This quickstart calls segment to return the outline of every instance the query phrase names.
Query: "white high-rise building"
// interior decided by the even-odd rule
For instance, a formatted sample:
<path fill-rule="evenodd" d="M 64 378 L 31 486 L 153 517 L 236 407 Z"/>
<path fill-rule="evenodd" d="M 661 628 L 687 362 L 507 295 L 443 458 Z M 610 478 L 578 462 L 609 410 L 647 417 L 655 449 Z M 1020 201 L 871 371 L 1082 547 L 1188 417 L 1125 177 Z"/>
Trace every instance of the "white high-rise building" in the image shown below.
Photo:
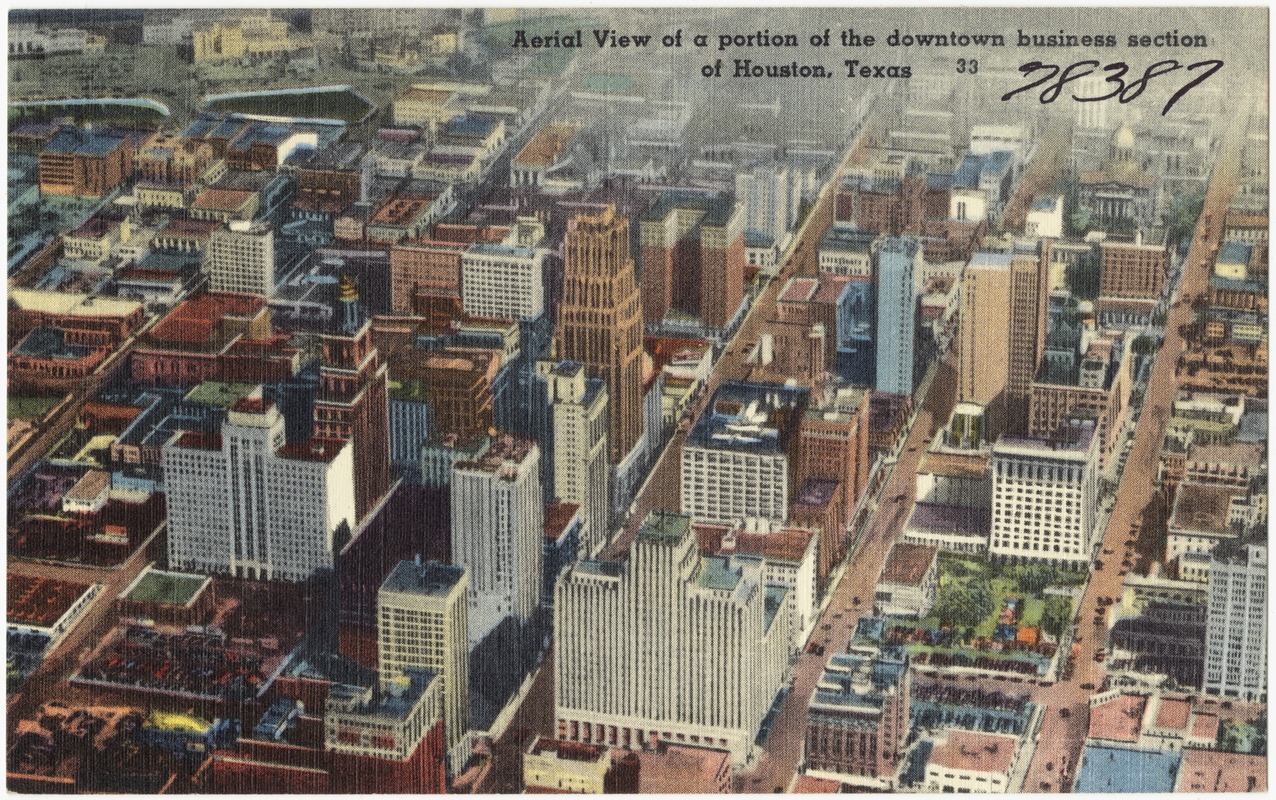
<path fill-rule="evenodd" d="M 699 522 L 734 526 L 747 520 L 766 519 L 782 525 L 788 518 L 793 465 L 789 456 L 807 403 L 806 390 L 775 384 L 730 382 L 720 387 L 691 431 L 681 454 L 681 508 Z"/>
<path fill-rule="evenodd" d="M 1210 564 L 1203 691 L 1210 694 L 1239 698 L 1252 702 L 1266 703 L 1267 661 L 1267 547 L 1265 543 L 1232 541 L 1219 544 L 1212 553 Z"/>
<path fill-rule="evenodd" d="M 539 450 L 534 442 L 504 434 L 493 440 L 475 460 L 456 462 L 452 468 L 451 493 L 451 537 L 453 560 L 467 569 L 469 577 L 467 596 L 469 647 L 473 647 L 508 615 L 527 621 L 539 604 L 542 576 L 542 541 L 544 537 L 544 512 L 539 467 Z"/>
<path fill-rule="evenodd" d="M 175 433 L 162 448 L 162 464 L 167 500 L 169 566 L 174 569 L 207 573 L 221 573 L 257 579 L 304 580 L 318 567 L 334 566 L 334 532 L 342 522 L 355 524 L 353 449 L 347 440 L 315 437 L 304 444 L 284 444 L 284 419 L 273 404 L 262 399 L 260 388 L 232 405 L 219 434 L 190 431 Z"/>
<path fill-rule="evenodd" d="M 990 554 L 1016 562 L 1046 562 L 1056 566 L 1083 567 L 1090 562 L 1095 541 L 1095 508 L 1097 496 L 1098 455 L 1099 441 L 1092 421 L 1068 423 L 1048 439 L 1003 436 L 994 445 L 991 458 L 992 500 Z"/>
<path fill-rule="evenodd" d="M 467 578 L 465 568 L 455 565 L 401 561 L 391 572 L 379 589 L 377 599 L 378 641 L 378 665 L 383 688 L 410 669 L 423 668 L 440 675 L 443 681 L 442 697 L 446 748 L 451 752 L 464 738 L 470 723 L 469 688 L 469 657 L 466 596 Z"/>
<path fill-rule="evenodd" d="M 210 291 L 254 294 L 268 297 L 275 291 L 275 260 L 273 232 L 266 224 L 243 221 L 231 221 L 226 228 L 215 229 L 209 238 L 207 267 Z"/>
<path fill-rule="evenodd" d="M 608 422 L 607 414 L 608 398 L 605 382 L 597 378 L 588 378 L 585 366 L 578 361 L 540 362 L 538 367 L 546 379 L 552 411 L 554 491 L 560 501 L 577 504 L 581 509 L 585 521 L 579 549 L 583 556 L 592 556 L 607 544 L 608 532 L 609 465 L 607 460 Z"/>
<path fill-rule="evenodd" d="M 736 765 L 748 761 L 759 726 L 782 682 L 790 652 L 790 625 L 783 587 L 765 585 L 763 560 L 756 557 L 701 557 L 688 516 L 654 511 L 644 523 L 625 562 L 581 561 L 569 566 L 556 586 L 554 611 L 556 715 L 559 739 L 639 749 L 656 747 L 660 742 L 687 743 L 730 751 Z"/>
<path fill-rule="evenodd" d="M 486 243 L 475 243 L 466 250 L 461 259 L 461 293 L 463 309 L 468 315 L 506 319 L 529 320 L 538 317 L 544 310 L 543 249 L 517 245 Z"/>
<path fill-rule="evenodd" d="M 782 242 L 795 221 L 799 197 L 795 199 L 789 168 L 781 165 L 756 165 L 751 170 L 737 175 L 735 181 L 736 197 L 744 209 L 744 227 L 768 233 L 775 242 Z"/>

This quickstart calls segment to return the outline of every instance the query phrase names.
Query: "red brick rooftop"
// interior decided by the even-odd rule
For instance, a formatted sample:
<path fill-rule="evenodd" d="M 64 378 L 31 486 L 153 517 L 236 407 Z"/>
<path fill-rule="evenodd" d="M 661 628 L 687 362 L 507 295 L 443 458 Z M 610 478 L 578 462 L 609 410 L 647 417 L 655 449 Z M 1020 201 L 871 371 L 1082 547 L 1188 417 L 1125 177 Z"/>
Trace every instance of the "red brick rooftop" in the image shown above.
<path fill-rule="evenodd" d="M 150 337 L 158 341 L 181 343 L 206 343 L 217 333 L 220 321 L 226 317 L 254 317 L 266 304 L 265 299 L 251 294 L 219 293 L 207 292 L 185 300 L 170 312 L 150 333 Z"/>
<path fill-rule="evenodd" d="M 547 506 L 545 510 L 544 525 L 544 531 L 546 539 L 552 541 L 557 539 L 564 531 L 568 525 L 577 514 L 580 508 L 578 504 L 561 502 Z"/>
<path fill-rule="evenodd" d="M 1226 792 L 1230 793 L 1247 792 L 1265 792 L 1267 788 L 1267 756 L 1185 748 L 1176 791 L 1183 792 Z"/>
<path fill-rule="evenodd" d="M 989 734 L 954 729 L 949 731 L 946 741 L 935 746 L 930 755 L 930 764 L 941 767 L 977 772 L 1009 774 L 1012 765 L 1017 737 L 1003 734 Z"/>
<path fill-rule="evenodd" d="M 428 195 L 409 195 L 395 194 L 382 203 L 371 216 L 369 222 L 373 224 L 400 224 L 414 220 L 435 200 L 434 196 Z"/>
<path fill-rule="evenodd" d="M 83 594 L 90 589 L 90 585 L 47 578 L 39 578 L 9 572 L 7 578 L 7 618 L 9 622 L 44 627 L 49 627 L 56 623 Z"/>
<path fill-rule="evenodd" d="M 1109 741 L 1135 743 L 1139 737 L 1148 700 L 1146 696 L 1123 694 L 1091 707 L 1089 737 Z"/>
<path fill-rule="evenodd" d="M 185 431 L 177 438 L 176 445 L 181 447 L 214 451 L 220 451 L 223 447 L 220 433 L 209 433 L 198 431 Z"/>
<path fill-rule="evenodd" d="M 243 206 L 251 197 L 255 193 L 245 190 L 211 188 L 205 190 L 199 194 L 191 206 L 215 211 L 232 212 Z"/>
<path fill-rule="evenodd" d="M 1187 729 L 1189 719 L 1191 711 L 1191 705 L 1188 700 L 1180 698 L 1162 698 L 1158 710 L 1154 724 L 1156 728 L 1177 730 L 1182 731 Z"/>
<path fill-rule="evenodd" d="M 900 542 L 894 545 L 882 572 L 881 581 L 891 583 L 910 586 L 918 586 L 937 556 L 937 547 Z"/>
<path fill-rule="evenodd" d="M 800 562 L 806 553 L 812 538 L 816 535 L 814 531 L 801 528 L 788 528 L 772 533 L 764 534 L 736 531 L 734 552 L 743 554 L 760 555 L 769 560 Z M 730 527 L 717 525 L 693 524 L 700 552 L 710 555 L 724 554 L 723 541 L 731 531 Z"/>

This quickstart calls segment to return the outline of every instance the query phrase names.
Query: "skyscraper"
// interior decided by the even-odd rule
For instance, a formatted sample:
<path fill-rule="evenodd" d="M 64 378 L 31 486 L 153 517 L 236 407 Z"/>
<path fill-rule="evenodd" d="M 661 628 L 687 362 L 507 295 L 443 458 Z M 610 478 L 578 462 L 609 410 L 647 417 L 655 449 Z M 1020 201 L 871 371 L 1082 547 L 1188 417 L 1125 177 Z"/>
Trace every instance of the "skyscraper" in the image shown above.
<path fill-rule="evenodd" d="M 390 488 L 390 435 L 387 366 L 381 362 L 376 348 L 372 346 L 370 322 L 365 321 L 359 331 L 351 335 L 339 334 L 321 336 L 323 359 L 320 369 L 320 384 L 314 403 L 314 436 L 350 439 L 353 446 L 354 468 L 359 478 L 355 484 L 355 502 L 358 520 L 362 521 Z"/>
<path fill-rule="evenodd" d="M 387 577 L 377 594 L 378 646 L 378 664 L 383 688 L 408 669 L 425 668 L 441 676 L 443 681 L 442 696 L 446 748 L 450 751 L 462 740 L 469 727 L 469 651 L 467 635 L 466 570 L 461 566 L 401 561 Z"/>
<path fill-rule="evenodd" d="M 528 620 L 540 602 L 544 518 L 539 471 L 539 451 L 534 442 L 504 434 L 493 441 L 475 460 L 455 462 L 452 470 L 451 493 L 451 535 L 453 560 L 467 568 L 469 579 L 467 596 L 469 645 L 475 645 L 508 615 Z"/>
<path fill-rule="evenodd" d="M 304 581 L 317 568 L 334 566 L 334 532 L 342 522 L 355 525 L 354 470 L 351 444 L 345 440 L 314 437 L 304 444 L 285 444 L 283 415 L 256 390 L 231 406 L 219 433 L 178 432 L 162 447 L 162 462 L 168 508 L 168 560 L 173 568 L 270 580 Z"/>
<path fill-rule="evenodd" d="M 921 251 L 916 239 L 904 237 L 894 237 L 882 240 L 878 251 L 877 284 L 876 389 L 879 393 L 911 396 L 913 389 L 913 372 L 915 325 L 914 268 Z"/>
<path fill-rule="evenodd" d="M 691 742 L 730 751 L 736 764 L 745 762 L 769 706 L 779 687 L 791 651 L 785 588 L 765 584 L 763 559 L 700 556 L 688 516 L 655 512 L 644 522 L 625 562 L 582 561 L 570 566 L 555 588 L 555 703 L 559 739 L 640 749 L 657 746 L 659 742 Z"/>
<path fill-rule="evenodd" d="M 1235 540 L 1220 543 L 1211 555 L 1206 633 L 1206 648 L 1203 691 L 1215 695 L 1240 698 L 1250 702 L 1266 703 L 1267 661 L 1267 545 L 1261 541 L 1242 542 Z"/>
<path fill-rule="evenodd" d="M 618 463 L 635 447 L 642 434 L 642 320 L 639 292 L 634 273 L 629 221 L 617 213 L 613 205 L 596 215 L 580 214 L 570 223 L 565 239 L 564 291 L 558 319 L 557 357 L 587 364 L 592 375 L 605 380 L 610 401 L 609 437 L 610 463 Z"/>
<path fill-rule="evenodd" d="M 987 437 L 991 440 L 1004 431 L 1026 434 L 1031 387 L 1045 340 L 1048 291 L 1048 275 L 1044 268 L 1049 255 L 976 253 L 966 267 L 962 288 L 959 342 L 958 401 L 977 403 L 986 408 Z"/>
<path fill-rule="evenodd" d="M 593 555 L 606 544 L 608 533 L 609 472 L 607 462 L 607 415 L 608 399 L 605 385 L 599 378 L 586 378 L 584 366 L 576 362 L 566 361 L 557 363 L 541 362 L 538 366 L 546 378 L 549 401 L 552 407 L 554 493 L 559 500 L 578 505 L 583 513 L 584 525 L 580 550 L 585 556 Z"/>
<path fill-rule="evenodd" d="M 736 206 L 730 196 L 710 198 L 667 191 L 643 215 L 639 223 L 642 265 L 642 300 L 644 320 L 648 323 L 659 323 L 671 309 L 697 315 L 706 328 L 722 329 L 728 324 L 743 300 L 745 255 L 744 248 L 745 213 L 742 206 Z"/>
<path fill-rule="evenodd" d="M 1006 388 L 1006 409 L 1008 430 L 1015 433 L 1024 433 L 1027 429 L 1031 385 L 1036 375 L 1039 358 L 1044 346 L 1046 331 L 1049 288 L 1049 254 L 1048 243 L 1043 241 L 1040 253 L 1024 254 L 1016 253 L 1010 261 L 1010 278 L 1009 348 Z"/>

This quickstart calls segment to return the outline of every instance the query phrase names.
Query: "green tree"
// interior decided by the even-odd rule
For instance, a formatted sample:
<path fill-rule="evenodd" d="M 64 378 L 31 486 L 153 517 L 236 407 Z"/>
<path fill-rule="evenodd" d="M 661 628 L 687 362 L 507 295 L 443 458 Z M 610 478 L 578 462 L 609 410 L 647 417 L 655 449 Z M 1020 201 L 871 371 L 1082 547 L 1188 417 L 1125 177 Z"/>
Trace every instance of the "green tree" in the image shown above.
<path fill-rule="evenodd" d="M 1202 187 L 1194 187 L 1189 190 L 1177 193 L 1171 200 L 1170 206 L 1164 217 L 1168 242 L 1175 245 L 1179 242 L 1191 238 L 1204 205 L 1205 193 Z"/>
<path fill-rule="evenodd" d="M 1038 594 L 1048 586 L 1056 582 L 1055 569 L 1047 565 L 1039 564 L 1033 564 L 1022 568 L 1017 578 L 1020 588 L 1027 593 Z"/>
<path fill-rule="evenodd" d="M 1100 273 L 1101 265 L 1097 252 L 1086 252 L 1067 267 L 1066 274 L 1067 282 L 1073 296 L 1080 300 L 1094 300 L 1098 295 L 1100 287 Z"/>
<path fill-rule="evenodd" d="M 1072 616 L 1072 602 L 1070 598 L 1064 596 L 1052 595 L 1045 599 L 1045 603 L 1041 621 L 1041 628 L 1047 633 L 1057 638 L 1062 635 Z"/>
<path fill-rule="evenodd" d="M 942 623 L 957 628 L 974 627 L 989 614 L 992 599 L 988 584 L 977 580 L 967 583 L 951 582 L 941 590 L 933 612 Z"/>

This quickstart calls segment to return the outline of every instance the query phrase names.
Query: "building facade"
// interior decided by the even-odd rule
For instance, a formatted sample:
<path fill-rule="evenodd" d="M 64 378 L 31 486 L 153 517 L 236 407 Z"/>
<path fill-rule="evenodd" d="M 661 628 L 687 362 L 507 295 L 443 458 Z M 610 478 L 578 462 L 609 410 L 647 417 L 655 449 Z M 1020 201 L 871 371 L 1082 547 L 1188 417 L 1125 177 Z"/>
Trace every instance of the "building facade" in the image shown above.
<path fill-rule="evenodd" d="M 507 616 L 528 620 L 539 604 L 542 567 L 541 563 L 544 522 L 540 476 L 540 455 L 536 443 L 505 434 L 493 440 L 477 459 L 453 463 L 451 485 L 451 537 L 454 561 L 466 568 L 470 576 L 467 596 L 469 643 L 473 646 Z"/>
<path fill-rule="evenodd" d="M 353 449 L 347 440 L 314 438 L 302 445 L 284 444 L 284 420 L 275 404 L 262 400 L 258 391 L 232 405 L 219 434 L 177 432 L 161 450 L 168 511 L 168 561 L 174 569 L 270 580 L 306 580 L 316 568 L 334 566 L 334 533 L 341 524 L 355 525 Z"/>
<path fill-rule="evenodd" d="M 914 270 L 921 255 L 918 241 L 908 238 L 890 238 L 882 241 L 878 249 L 877 282 L 876 391 L 880 393 L 911 396 L 914 384 L 914 347 L 916 316 L 916 305 L 914 293 Z"/>
<path fill-rule="evenodd" d="M 583 560 L 571 566 L 556 586 L 554 631 L 555 705 L 559 739 L 639 749 L 655 749 L 659 743 L 681 743 L 728 750 L 735 764 L 745 764 L 753 750 L 756 733 L 781 682 L 790 653 L 788 615 L 783 612 L 785 589 L 764 585 L 761 559 L 701 558 L 688 516 L 655 512 L 644 522 L 625 562 Z"/>
<path fill-rule="evenodd" d="M 559 500 L 578 505 L 582 512 L 584 527 L 579 549 L 585 556 L 592 556 L 607 543 L 609 537 L 608 502 L 610 495 L 607 455 L 607 425 L 608 395 L 603 380 L 587 377 L 584 366 L 576 362 L 542 363 L 537 367 L 545 374 L 552 411 L 553 445 L 553 490 Z"/>
<path fill-rule="evenodd" d="M 275 290 L 275 260 L 274 233 L 266 226 L 237 221 L 225 227 L 214 230 L 209 239 L 208 260 L 209 290 L 215 292 L 244 293 L 269 297 Z"/>
<path fill-rule="evenodd" d="M 1210 560 L 1209 599 L 1207 614 L 1205 668 L 1203 692 L 1220 696 L 1240 698 L 1249 702 L 1266 703 L 1268 622 L 1266 593 L 1268 582 L 1266 543 L 1221 543 L 1214 551 Z"/>
<path fill-rule="evenodd" d="M 470 722 L 468 629 L 466 596 L 468 583 L 465 569 L 461 566 L 401 561 L 387 577 L 377 593 L 377 654 L 382 688 L 386 689 L 393 680 L 413 669 L 429 670 L 441 677 L 441 701 L 446 746 L 449 752 L 464 739 Z"/>
<path fill-rule="evenodd" d="M 1016 562 L 1042 561 L 1057 566 L 1083 567 L 1090 562 L 1095 541 L 1095 508 L 1097 500 L 1098 440 L 1093 422 L 1073 422 L 1048 439 L 1003 436 L 993 447 L 991 460 L 992 486 L 992 519 L 989 551 L 991 555 Z"/>
<path fill-rule="evenodd" d="M 598 215 L 580 214 L 569 225 L 565 240 L 564 292 L 558 315 L 556 354 L 561 359 L 581 362 L 588 367 L 592 376 L 604 379 L 609 397 L 609 463 L 618 464 L 638 443 L 643 433 L 642 364 L 642 312 L 630 249 L 629 222 L 610 205 Z"/>

